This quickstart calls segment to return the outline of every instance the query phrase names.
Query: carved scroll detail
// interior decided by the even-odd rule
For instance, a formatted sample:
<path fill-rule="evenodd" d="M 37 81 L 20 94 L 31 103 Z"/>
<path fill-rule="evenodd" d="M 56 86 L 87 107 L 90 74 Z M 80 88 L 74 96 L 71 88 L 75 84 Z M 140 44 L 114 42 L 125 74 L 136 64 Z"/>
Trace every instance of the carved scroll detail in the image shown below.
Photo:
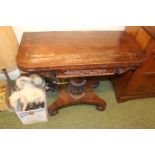
<path fill-rule="evenodd" d="M 134 67 L 121 68 L 118 68 L 114 69 L 114 73 L 116 74 L 120 74 L 127 73 L 125 72 L 132 70 L 130 71 L 135 71 L 136 67 L 132 66 Z"/>
<path fill-rule="evenodd" d="M 105 74 L 107 71 L 107 69 L 103 69 L 101 70 L 74 70 L 66 71 L 65 70 L 64 75 L 69 75 L 67 76 L 71 75 L 78 76 L 89 75 L 87 76 L 100 75 Z"/>
<path fill-rule="evenodd" d="M 76 78 L 81 77 L 86 77 L 101 76 L 105 76 L 117 74 L 122 74 L 130 70 L 133 71 L 137 68 L 133 66 L 131 67 L 121 67 L 111 68 L 95 69 L 75 70 L 70 70 L 60 71 L 54 72 L 56 71 L 50 71 L 38 72 L 41 76 L 49 78 L 51 78 L 54 83 L 58 83 L 59 82 L 59 78 L 69 78 L 78 77 Z"/>

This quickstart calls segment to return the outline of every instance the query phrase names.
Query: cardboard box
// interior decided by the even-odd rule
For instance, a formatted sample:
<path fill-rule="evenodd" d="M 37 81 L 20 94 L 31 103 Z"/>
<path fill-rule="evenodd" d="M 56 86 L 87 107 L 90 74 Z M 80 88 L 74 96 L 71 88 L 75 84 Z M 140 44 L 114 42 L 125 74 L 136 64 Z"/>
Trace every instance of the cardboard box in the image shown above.
<path fill-rule="evenodd" d="M 19 103 L 17 103 L 16 111 L 15 109 L 16 114 L 23 124 L 31 124 L 35 123 L 48 121 L 47 114 L 47 103 L 43 104 L 45 105 L 44 108 L 40 108 L 32 110 L 24 111 L 20 111 L 21 108 Z"/>
<path fill-rule="evenodd" d="M 7 81 L 3 80 L 1 80 L 0 83 L 0 111 L 5 111 L 9 110 L 8 101 L 9 98 L 8 93 L 8 88 Z"/>
<path fill-rule="evenodd" d="M 36 109 L 32 110 L 21 111 L 22 108 L 20 103 L 17 103 L 17 105 L 15 111 L 15 112 L 17 116 L 23 124 L 31 124 L 40 122 L 44 122 L 48 121 L 47 114 L 48 116 L 47 107 L 47 98 L 46 100 L 43 107 L 40 107 Z"/>

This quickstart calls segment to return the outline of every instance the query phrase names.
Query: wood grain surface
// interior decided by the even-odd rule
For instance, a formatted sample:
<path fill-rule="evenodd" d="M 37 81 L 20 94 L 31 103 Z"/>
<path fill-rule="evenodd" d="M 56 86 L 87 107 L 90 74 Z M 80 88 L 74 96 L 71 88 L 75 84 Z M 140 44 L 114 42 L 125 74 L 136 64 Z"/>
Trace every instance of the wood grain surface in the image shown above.
<path fill-rule="evenodd" d="M 17 57 L 17 63 L 20 69 L 27 71 L 33 69 L 38 69 L 49 70 L 60 69 L 64 70 L 72 68 L 73 69 L 77 67 L 81 69 L 88 69 L 96 67 L 99 68 L 99 67 L 103 68 L 112 67 L 128 67 L 133 65 L 136 66 L 140 65 L 144 60 L 144 54 L 140 46 L 136 43 L 134 39 L 125 32 L 121 31 L 62 31 L 57 32 L 53 31 L 54 32 L 28 32 L 23 34 L 22 40 L 19 49 Z"/>
<path fill-rule="evenodd" d="M 138 28 L 134 26 L 126 27 L 127 33 L 134 37 L 137 42 L 142 48 L 145 52 L 145 61 L 143 65 L 133 72 L 131 71 L 128 72 L 123 75 L 119 76 L 113 78 L 113 83 L 115 90 L 117 99 L 119 102 L 123 102 L 130 99 L 141 98 L 150 97 L 154 97 L 155 95 L 155 48 L 155 26 L 142 26 L 137 29 Z M 137 35 L 132 35 L 135 34 Z"/>
<path fill-rule="evenodd" d="M 155 26 L 143 26 L 143 29 L 147 31 L 150 36 L 155 39 Z"/>

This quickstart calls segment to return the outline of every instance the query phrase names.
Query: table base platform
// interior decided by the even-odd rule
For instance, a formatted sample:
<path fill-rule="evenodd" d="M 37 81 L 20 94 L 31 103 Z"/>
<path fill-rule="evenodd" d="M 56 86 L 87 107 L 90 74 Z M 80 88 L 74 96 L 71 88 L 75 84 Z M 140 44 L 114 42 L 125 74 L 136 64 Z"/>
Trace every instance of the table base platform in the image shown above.
<path fill-rule="evenodd" d="M 52 116 L 53 116 L 58 113 L 59 109 L 61 109 L 61 108 L 73 105 L 83 104 L 88 105 L 92 105 L 96 106 L 96 109 L 100 111 L 101 111 L 105 110 L 106 106 L 106 102 L 104 100 L 97 96 L 95 92 L 94 91 L 94 85 L 95 87 L 98 82 L 97 81 L 87 80 L 88 81 L 81 79 L 73 79 L 75 80 L 71 80 L 69 84 L 67 84 L 59 85 L 59 94 L 57 100 L 49 106 L 48 111 L 48 113 Z"/>

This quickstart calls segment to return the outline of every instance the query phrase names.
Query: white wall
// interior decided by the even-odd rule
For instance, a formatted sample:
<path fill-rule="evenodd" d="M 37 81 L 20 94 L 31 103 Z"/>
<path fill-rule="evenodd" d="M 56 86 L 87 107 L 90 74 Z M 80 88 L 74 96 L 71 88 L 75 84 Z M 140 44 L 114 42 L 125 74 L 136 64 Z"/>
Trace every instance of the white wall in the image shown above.
<path fill-rule="evenodd" d="M 40 31 L 62 31 L 69 30 L 67 31 L 78 30 L 124 30 L 125 27 L 123 26 L 101 26 L 103 27 L 97 26 L 101 24 L 97 23 L 93 24 L 93 27 L 92 25 L 88 26 L 87 24 L 87 27 L 84 23 L 84 26 L 81 22 L 81 25 L 79 20 L 79 25 L 78 23 L 75 27 L 75 23 L 69 23 L 68 25 L 61 23 L 56 23 L 51 26 L 15 26 L 13 27 L 17 37 L 19 43 L 20 43 L 23 32 L 27 32 Z M 89 21 L 87 21 L 88 23 L 89 25 Z"/>
<path fill-rule="evenodd" d="M 41 31 L 54 31 L 75 30 L 124 30 L 125 27 L 123 26 L 98 26 L 102 24 L 95 22 L 88 20 L 88 21 L 84 23 L 85 22 L 76 21 L 76 23 L 72 23 L 71 21 L 67 23 L 60 22 L 54 22 L 52 26 L 13 26 L 15 33 L 17 37 L 18 42 L 20 43 L 22 36 L 23 32 Z M 19 70 L 17 69 L 9 73 L 11 79 L 16 79 L 20 74 Z M 5 79 L 5 76 L 2 74 L 0 74 L 0 79 Z"/>

